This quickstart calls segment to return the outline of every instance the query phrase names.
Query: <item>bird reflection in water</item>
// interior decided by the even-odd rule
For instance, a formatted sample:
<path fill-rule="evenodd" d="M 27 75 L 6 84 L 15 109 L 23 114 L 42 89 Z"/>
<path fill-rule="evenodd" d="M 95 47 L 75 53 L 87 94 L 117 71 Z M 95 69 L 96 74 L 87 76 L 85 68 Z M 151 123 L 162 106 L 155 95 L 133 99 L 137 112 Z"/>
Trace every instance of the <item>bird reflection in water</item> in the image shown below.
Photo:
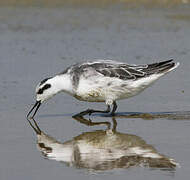
<path fill-rule="evenodd" d="M 108 130 L 98 130 L 90 132 L 85 132 L 77 136 L 70 140 L 63 143 L 56 140 L 56 139 L 45 133 L 41 130 L 35 120 L 33 118 L 33 123 L 29 121 L 30 124 L 36 133 L 37 137 L 37 146 L 38 148 L 46 158 L 66 163 L 67 165 L 76 167 L 77 168 L 86 168 L 90 170 L 100 171 L 109 170 L 117 168 L 122 168 L 126 169 L 132 167 L 140 166 L 152 168 L 158 168 L 162 170 L 174 170 L 177 164 L 173 159 L 169 158 L 162 154 L 158 153 L 154 147 L 146 143 L 142 138 L 135 135 L 122 133 L 116 131 L 117 124 L 116 120 L 112 118 L 113 123 L 113 127 L 111 128 L 111 122 L 92 122 L 86 119 L 81 116 L 75 118 L 76 120 L 89 126 L 100 125 L 106 125 Z"/>

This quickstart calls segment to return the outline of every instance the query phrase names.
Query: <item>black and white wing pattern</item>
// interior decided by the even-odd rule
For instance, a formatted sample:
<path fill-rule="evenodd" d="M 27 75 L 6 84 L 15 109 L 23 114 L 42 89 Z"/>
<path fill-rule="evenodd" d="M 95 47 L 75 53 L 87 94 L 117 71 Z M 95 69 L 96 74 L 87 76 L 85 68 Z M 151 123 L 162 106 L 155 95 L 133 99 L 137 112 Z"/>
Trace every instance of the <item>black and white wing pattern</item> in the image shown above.
<path fill-rule="evenodd" d="M 132 65 L 121 63 L 98 63 L 91 66 L 96 66 L 93 68 L 95 68 L 97 72 L 107 77 L 113 77 L 124 80 L 136 79 L 140 77 L 143 77 L 147 74 L 141 70 L 147 67 L 147 65 Z"/>
<path fill-rule="evenodd" d="M 152 74 L 161 73 L 168 70 L 176 65 L 175 64 L 172 59 L 170 60 L 151 64 L 139 65 L 133 65 L 135 64 L 130 65 L 125 63 L 109 60 L 97 60 L 99 61 L 87 62 L 73 65 L 68 68 L 63 72 L 61 74 L 67 73 L 71 75 L 72 76 L 72 80 L 74 85 L 77 86 L 81 75 L 89 77 L 91 73 L 92 74 L 94 75 L 94 71 L 97 74 L 102 75 L 106 77 L 117 78 L 123 80 L 134 80 L 148 76 Z"/>
<path fill-rule="evenodd" d="M 152 74 L 161 73 L 175 66 L 175 64 L 173 61 L 173 60 L 164 61 L 156 63 L 151 64 L 139 65 L 133 65 L 135 64 L 130 65 L 125 63 L 115 61 L 107 60 L 98 60 L 100 61 L 89 62 L 85 63 L 75 66 L 75 73 L 79 74 L 78 75 L 83 73 L 87 70 L 89 69 L 94 70 L 100 74 L 107 77 L 113 77 L 124 80 L 134 80 L 148 76 Z"/>

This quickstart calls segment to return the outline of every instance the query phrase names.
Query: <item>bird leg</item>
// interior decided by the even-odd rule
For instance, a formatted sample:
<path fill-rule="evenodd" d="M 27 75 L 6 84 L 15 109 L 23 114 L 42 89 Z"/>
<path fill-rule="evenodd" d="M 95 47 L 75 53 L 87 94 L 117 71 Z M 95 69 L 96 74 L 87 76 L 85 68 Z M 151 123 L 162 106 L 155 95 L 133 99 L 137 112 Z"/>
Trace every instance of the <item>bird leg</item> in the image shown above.
<path fill-rule="evenodd" d="M 117 126 L 117 122 L 115 118 L 115 117 L 112 117 L 113 127 L 112 129 L 115 133 L 116 131 Z"/>
<path fill-rule="evenodd" d="M 108 113 L 112 110 L 111 109 L 109 104 L 107 108 L 105 111 L 98 110 L 88 109 L 77 114 L 74 116 L 83 116 L 88 114 L 91 115 L 93 113 Z"/>
<path fill-rule="evenodd" d="M 117 105 L 115 101 L 113 103 L 113 108 L 111 114 L 113 117 L 115 114 L 115 112 L 117 108 Z"/>

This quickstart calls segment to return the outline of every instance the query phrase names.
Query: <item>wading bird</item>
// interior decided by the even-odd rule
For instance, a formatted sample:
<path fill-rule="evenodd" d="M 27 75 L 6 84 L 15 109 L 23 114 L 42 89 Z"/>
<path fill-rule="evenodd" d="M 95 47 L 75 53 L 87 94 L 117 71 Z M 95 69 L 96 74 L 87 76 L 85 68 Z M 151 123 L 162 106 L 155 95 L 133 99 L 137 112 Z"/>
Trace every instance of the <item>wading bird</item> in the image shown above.
<path fill-rule="evenodd" d="M 39 108 L 42 103 L 55 95 L 60 92 L 65 92 L 79 100 L 83 101 L 94 102 L 106 102 L 107 108 L 105 111 L 88 109 L 76 115 L 81 115 L 80 116 L 97 112 L 104 113 L 111 113 L 113 116 L 117 108 L 116 101 L 134 96 L 138 94 L 148 87 L 159 78 L 177 67 L 179 64 L 172 61 L 174 60 L 169 60 L 151 64 L 139 65 L 131 65 L 121 62 L 114 61 L 110 60 L 95 60 L 97 61 L 80 63 L 71 66 L 61 73 L 58 74 L 53 77 L 47 78 L 43 80 L 37 85 L 36 90 L 36 102 L 32 108 L 27 115 L 27 119 L 34 109 L 35 110 L 31 118 L 34 117 Z M 111 104 L 113 107 L 111 111 Z"/>

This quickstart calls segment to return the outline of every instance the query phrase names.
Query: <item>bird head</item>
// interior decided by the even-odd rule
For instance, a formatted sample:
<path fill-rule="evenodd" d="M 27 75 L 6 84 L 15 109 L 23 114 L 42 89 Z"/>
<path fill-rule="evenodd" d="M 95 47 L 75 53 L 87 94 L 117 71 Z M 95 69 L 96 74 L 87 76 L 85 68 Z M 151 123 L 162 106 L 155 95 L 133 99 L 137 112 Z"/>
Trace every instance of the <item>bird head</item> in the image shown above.
<path fill-rule="evenodd" d="M 36 102 L 27 115 L 27 119 L 34 109 L 35 109 L 34 114 L 30 117 L 32 118 L 34 117 L 39 108 L 42 103 L 50 98 L 54 95 L 56 94 L 55 88 L 54 88 L 52 80 L 51 79 L 53 78 L 47 78 L 43 80 L 37 85 L 36 90 Z"/>
<path fill-rule="evenodd" d="M 63 91 L 67 93 L 72 94 L 73 92 L 72 81 L 71 83 L 70 75 L 66 74 L 60 74 L 62 75 L 57 75 L 53 77 L 47 78 L 43 80 L 37 85 L 36 90 L 36 102 L 27 115 L 27 119 L 32 112 L 35 108 L 34 114 L 30 117 L 32 118 L 34 117 L 40 106 L 43 102 L 49 99 L 58 93 Z"/>

